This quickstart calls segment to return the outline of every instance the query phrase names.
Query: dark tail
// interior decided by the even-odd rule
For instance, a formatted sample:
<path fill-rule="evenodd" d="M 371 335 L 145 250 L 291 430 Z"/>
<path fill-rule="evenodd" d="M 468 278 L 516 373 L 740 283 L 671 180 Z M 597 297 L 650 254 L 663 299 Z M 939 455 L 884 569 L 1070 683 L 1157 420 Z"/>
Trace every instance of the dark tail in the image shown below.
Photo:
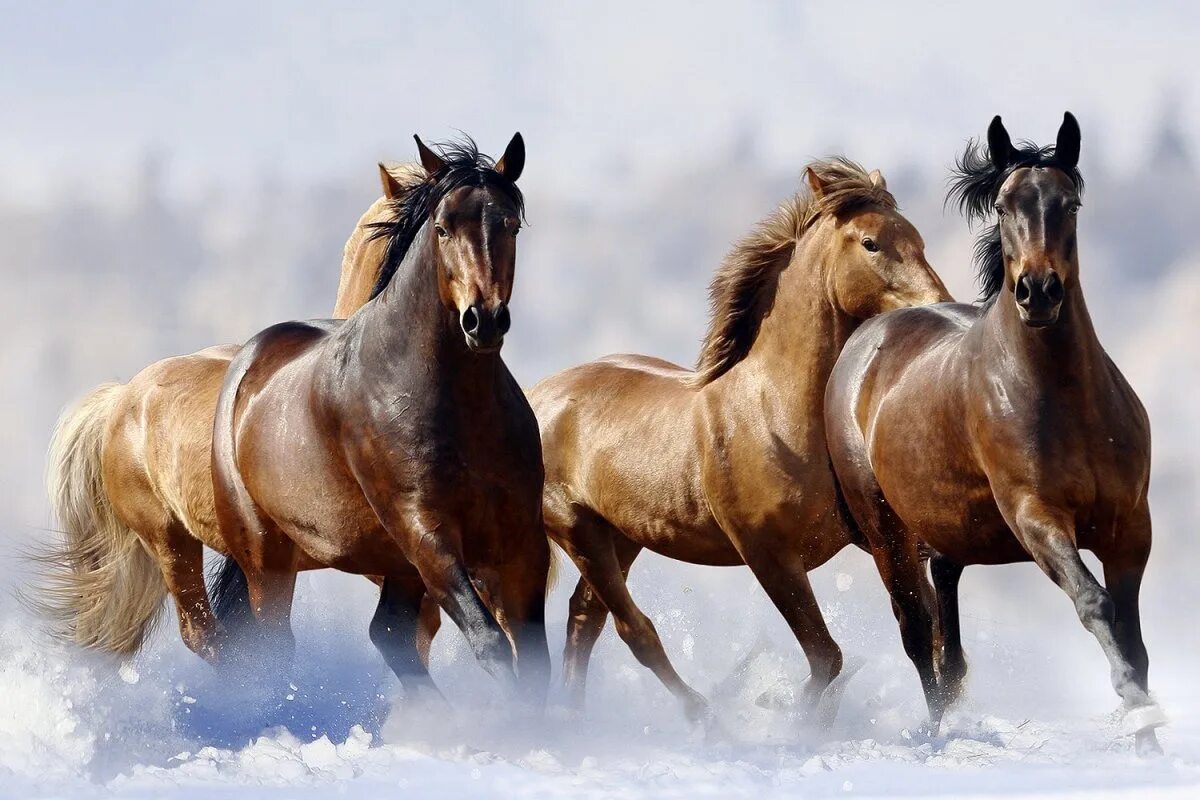
<path fill-rule="evenodd" d="M 228 556 L 223 556 L 218 564 L 209 573 L 209 594 L 213 612 L 227 629 L 239 628 L 251 622 L 253 618 L 249 600 L 247 576 L 234 559 Z"/>

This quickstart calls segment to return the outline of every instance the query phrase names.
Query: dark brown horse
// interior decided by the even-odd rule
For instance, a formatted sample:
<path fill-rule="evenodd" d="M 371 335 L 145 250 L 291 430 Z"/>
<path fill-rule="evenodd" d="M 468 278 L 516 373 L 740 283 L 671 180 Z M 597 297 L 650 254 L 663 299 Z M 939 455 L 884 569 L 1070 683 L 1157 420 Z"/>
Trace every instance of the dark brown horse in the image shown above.
<path fill-rule="evenodd" d="M 1140 629 L 1138 594 L 1151 543 L 1151 520 L 1147 497 L 1150 462 L 1150 425 L 1141 403 L 1098 342 L 1081 289 L 1076 223 L 1083 183 L 1077 169 L 1081 135 L 1074 117 L 1067 113 L 1054 148 L 1014 147 L 998 116 L 990 124 L 986 157 L 972 143 L 961 160 L 954 195 L 971 218 L 998 217 L 976 246 L 986 302 L 982 306 L 946 305 L 898 311 L 865 323 L 847 343 L 829 381 L 825 410 L 830 453 L 849 507 L 869 541 L 898 617 L 905 648 L 921 675 L 935 727 L 945 703 L 959 693 L 966 670 L 959 633 L 956 585 L 964 565 L 1033 561 L 1070 596 L 1082 623 L 1100 642 L 1142 751 L 1158 748 L 1153 727 L 1163 719 L 1148 692 L 1148 660 Z M 934 619 L 918 552 L 922 542 L 936 551 L 932 565 L 944 631 L 944 652 L 938 664 Z M 1105 589 L 1080 559 L 1079 549 L 1091 549 L 1104 565 Z"/>
<path fill-rule="evenodd" d="M 253 614 L 264 630 L 290 645 L 289 617 L 296 571 L 320 566 L 384 578 L 382 596 L 370 628 L 371 637 L 408 690 L 431 685 L 417 648 L 418 613 L 423 598 L 430 595 L 462 630 L 482 666 L 505 684 L 514 678 L 513 652 L 522 689 L 536 703 L 543 697 L 549 668 L 542 612 L 550 557 L 542 526 L 540 502 L 543 476 L 537 427 L 531 409 L 498 353 L 510 323 L 509 309 L 523 201 L 515 183 L 524 165 L 524 146 L 518 134 L 495 166 L 470 144 L 447 146 L 439 156 L 417 141 L 427 180 L 400 196 L 394 220 L 379 228 L 389 242 L 372 300 L 346 321 L 288 322 L 267 329 L 248 342 L 231 363 L 217 406 L 212 459 L 217 517 L 230 555 L 223 578 L 243 573 Z"/>
<path fill-rule="evenodd" d="M 637 608 L 625 584 L 630 565 L 643 548 L 700 565 L 748 565 L 799 640 L 812 668 L 803 703 L 810 712 L 842 667 L 842 655 L 825 624 L 806 575 L 853 541 L 855 533 L 842 513 L 826 450 L 822 408 L 826 379 L 843 344 L 861 320 L 889 309 L 950 298 L 926 260 L 920 234 L 898 211 L 881 175 L 840 159 L 814 163 L 805 171 L 810 193 L 791 198 L 731 252 L 712 284 L 713 318 L 696 372 L 657 359 L 633 355 L 614 356 L 567 370 L 544 380 L 529 393 L 541 426 L 547 476 L 544 509 L 548 534 L 565 549 L 583 574 L 571 602 L 563 674 L 574 703 L 583 703 L 588 660 L 610 610 L 620 636 L 681 702 L 691 719 L 707 719 L 707 702 L 674 671 L 651 621 Z"/>

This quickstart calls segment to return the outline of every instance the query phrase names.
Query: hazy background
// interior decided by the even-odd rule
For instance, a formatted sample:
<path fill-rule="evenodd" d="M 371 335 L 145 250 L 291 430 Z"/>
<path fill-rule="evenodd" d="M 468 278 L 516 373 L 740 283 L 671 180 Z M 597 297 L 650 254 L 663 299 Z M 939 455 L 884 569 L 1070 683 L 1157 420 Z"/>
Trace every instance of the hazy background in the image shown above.
<path fill-rule="evenodd" d="M 1193 4 L 1091 3 L 912 8 L 908 4 L 520 3 L 281 3 L 174 5 L 0 3 L 0 285 L 6 334 L 0 341 L 0 588 L 11 589 L 24 578 L 16 551 L 51 527 L 43 497 L 44 451 L 60 409 L 100 381 L 128 378 L 152 360 L 222 342 L 235 342 L 280 319 L 325 316 L 332 308 L 342 247 L 360 213 L 378 194 L 375 162 L 413 158 L 412 133 L 435 140 L 466 131 L 497 156 L 515 129 L 525 134 L 529 159 L 521 181 L 528 203 L 506 359 L 523 382 L 613 351 L 643 352 L 691 364 L 706 323 L 706 284 L 728 246 L 795 189 L 807 159 L 838 152 L 883 171 L 902 207 L 927 240 L 929 258 L 959 299 L 974 298 L 969 232 L 962 218 L 942 208 L 948 166 L 969 137 L 982 135 L 992 115 L 1001 112 L 1013 137 L 1051 143 L 1065 108 L 1081 120 L 1086 191 L 1080 220 L 1083 283 L 1101 338 L 1149 407 L 1155 435 L 1153 490 L 1156 540 L 1142 605 L 1156 686 L 1176 719 L 1196 720 L 1196 600 L 1200 359 L 1200 258 L 1197 254 L 1200 146 L 1200 15 Z M 966 633 L 980 710 L 1007 716 L 1053 712 L 1086 719 L 1115 707 L 1102 657 L 1059 592 L 1031 566 L 968 571 L 963 590 Z M 794 661 L 800 652 L 746 569 L 708 570 L 644 556 L 633 573 L 634 594 L 656 620 L 682 673 L 707 692 L 761 636 Z M 919 695 L 878 580 L 863 555 L 849 552 L 813 577 L 846 650 L 888 662 L 912 724 L 920 718 Z M 365 638 L 372 592 L 348 578 L 319 577 L 301 585 L 300 637 L 341 637 L 361 668 L 381 669 Z M 671 708 L 664 694 L 608 629 L 595 655 L 593 698 L 641 690 L 645 708 Z M 473 673 L 456 633 L 440 638 L 434 664 L 448 682 Z M 148 658 L 188 664 L 171 623 Z M 560 648 L 568 580 L 552 595 L 551 646 Z M 846 701 L 866 709 L 881 690 L 866 675 L 853 684 Z M 839 573 L 855 579 L 845 592 L 835 587 Z M 0 611 L 16 620 L 16 606 L 4 599 Z"/>

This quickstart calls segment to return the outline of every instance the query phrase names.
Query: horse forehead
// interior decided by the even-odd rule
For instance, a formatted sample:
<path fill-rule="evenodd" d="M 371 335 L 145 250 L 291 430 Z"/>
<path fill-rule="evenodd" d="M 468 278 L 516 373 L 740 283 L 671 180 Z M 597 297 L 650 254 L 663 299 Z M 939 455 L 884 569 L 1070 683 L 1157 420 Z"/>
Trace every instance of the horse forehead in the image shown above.
<path fill-rule="evenodd" d="M 1023 167 L 1013 171 L 1001 187 L 1000 195 L 1011 197 L 1019 202 L 1039 202 L 1048 196 L 1070 194 L 1075 191 L 1074 185 L 1066 173 L 1055 167 L 1043 166 Z"/>
<path fill-rule="evenodd" d="M 873 208 L 859 214 L 857 220 L 864 229 L 868 230 L 888 233 L 893 236 L 899 238 L 920 240 L 919 232 L 912 223 L 894 209 Z"/>
<path fill-rule="evenodd" d="M 440 204 L 441 213 L 452 213 L 469 218 L 482 216 L 486 212 L 501 214 L 512 213 L 515 209 L 513 202 L 504 192 L 494 186 L 461 186 L 449 192 Z"/>

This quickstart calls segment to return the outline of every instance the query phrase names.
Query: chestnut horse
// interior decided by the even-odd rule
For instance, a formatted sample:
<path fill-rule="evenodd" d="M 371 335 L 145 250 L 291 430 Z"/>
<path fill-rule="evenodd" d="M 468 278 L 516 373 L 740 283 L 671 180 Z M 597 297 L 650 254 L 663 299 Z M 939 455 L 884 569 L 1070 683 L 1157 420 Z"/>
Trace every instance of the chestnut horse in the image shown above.
<path fill-rule="evenodd" d="M 690 720 L 708 721 L 707 701 L 674 670 L 651 621 L 637 608 L 625 583 L 630 566 L 643 547 L 678 560 L 707 565 L 748 565 L 798 639 L 812 667 L 804 698 L 810 713 L 842 666 L 842 655 L 825 624 L 807 575 L 856 538 L 842 510 L 825 446 L 822 407 L 826 378 L 844 342 L 862 320 L 892 308 L 948 300 L 948 292 L 925 259 L 921 235 L 900 213 L 878 170 L 869 174 L 851 162 L 837 159 L 810 164 L 805 173 L 811 195 L 792 197 L 731 252 L 712 283 L 712 318 L 696 372 L 646 356 L 618 355 L 575 367 L 542 380 L 529 394 L 541 427 L 546 473 L 544 509 L 547 534 L 567 552 L 583 574 L 571 599 L 563 676 L 573 703 L 582 705 L 589 656 L 611 610 L 621 638 L 681 702 Z"/>
<path fill-rule="evenodd" d="M 956 585 L 964 565 L 1034 561 L 1072 600 L 1081 622 L 1100 642 L 1141 751 L 1158 749 L 1153 726 L 1163 720 L 1148 691 L 1148 657 L 1139 626 L 1138 594 L 1151 543 L 1151 519 L 1147 497 L 1150 463 L 1150 425 L 1141 403 L 1099 343 L 1081 289 L 1076 223 L 1083 183 L 1077 168 L 1081 135 L 1075 118 L 1067 113 L 1053 149 L 1013 145 L 998 116 L 990 124 L 986 158 L 972 142 L 960 162 L 953 194 L 971 219 L 997 214 L 997 223 L 982 235 L 976 250 L 986 303 L 981 306 L 947 305 L 898 311 L 867 322 L 847 343 L 829 381 L 825 411 L 830 453 L 849 508 L 869 541 L 898 618 L 904 644 L 924 683 L 934 727 L 945 703 L 959 693 L 966 671 L 959 631 Z M 938 658 L 933 609 L 926 607 L 927 586 L 918 555 L 923 542 L 936 551 L 932 564 L 944 634 L 944 655 Z M 1081 561 L 1079 549 L 1091 549 L 1104 565 L 1104 589 Z"/>
<path fill-rule="evenodd" d="M 523 201 L 515 182 L 524 164 L 524 146 L 518 134 L 495 165 L 468 141 L 436 154 L 417 141 L 427 180 L 399 200 L 395 222 L 379 228 L 389 241 L 372 300 L 346 321 L 287 322 L 270 327 L 249 341 L 230 364 L 217 406 L 212 448 L 215 503 L 221 534 L 231 555 L 225 569 L 244 573 L 251 610 L 262 631 L 292 648 L 289 618 L 296 572 L 305 568 L 332 567 L 349 573 L 384 576 L 381 600 L 370 626 L 371 637 L 408 691 L 432 685 L 416 646 L 420 604 L 430 594 L 464 633 L 482 667 L 506 685 L 518 681 L 527 698 L 541 702 L 549 674 L 543 614 L 550 555 L 541 520 L 542 463 L 536 419 L 499 353 L 511 320 L 509 309 Z"/>
<path fill-rule="evenodd" d="M 202 543 L 223 554 L 227 549 L 219 535 L 212 498 L 211 439 L 217 398 L 227 367 L 240 347 L 229 344 L 159 361 L 145 368 L 126 384 L 104 384 L 61 417 L 50 446 L 48 485 L 51 505 L 64 533 L 64 540 L 39 557 L 51 571 L 48 582 L 34 599 L 66 638 L 80 645 L 120 653 L 134 653 L 144 641 L 168 593 L 173 597 L 183 642 L 208 661 L 215 661 L 218 628 L 204 584 Z M 394 219 L 393 202 L 426 179 L 422 166 L 407 163 L 391 170 L 379 166 L 384 195 L 364 214 L 346 246 L 335 317 L 349 316 L 369 299 L 387 243 L 375 234 L 379 223 Z M 427 629 L 436 629 L 436 610 L 433 606 Z"/>

